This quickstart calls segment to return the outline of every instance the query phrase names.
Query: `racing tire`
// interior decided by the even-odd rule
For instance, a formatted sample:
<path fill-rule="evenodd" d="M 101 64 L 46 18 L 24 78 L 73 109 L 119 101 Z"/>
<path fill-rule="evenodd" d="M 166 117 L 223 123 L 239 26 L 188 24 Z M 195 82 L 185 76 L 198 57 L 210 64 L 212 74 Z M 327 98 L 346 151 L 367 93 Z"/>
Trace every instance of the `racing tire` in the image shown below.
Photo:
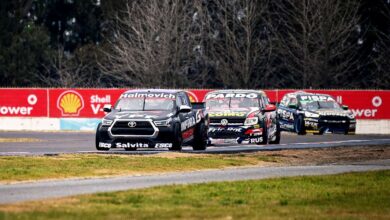
<path fill-rule="evenodd" d="M 306 133 L 304 122 L 304 120 L 303 115 L 299 115 L 297 119 L 295 120 L 294 127 L 295 132 L 299 135 L 305 135 Z"/>
<path fill-rule="evenodd" d="M 208 142 L 207 130 L 206 126 L 204 122 L 201 122 L 196 126 L 194 134 L 194 139 L 192 144 L 193 150 L 206 150 Z"/>
<path fill-rule="evenodd" d="M 281 131 L 279 121 L 277 121 L 276 125 L 275 140 L 271 141 L 271 140 L 267 143 L 271 144 L 280 144 L 281 135 Z"/>
<path fill-rule="evenodd" d="M 257 145 L 266 145 L 268 142 L 268 133 L 267 126 L 265 121 L 262 121 L 261 126 L 263 129 L 263 131 L 262 136 L 263 140 L 262 142 L 258 142 Z"/>
<path fill-rule="evenodd" d="M 103 148 L 99 147 L 99 142 L 101 141 L 100 132 L 99 132 L 101 125 L 101 123 L 99 123 L 96 130 L 95 141 L 95 145 L 97 150 L 100 151 L 107 151 L 110 149 L 108 148 Z"/>
<path fill-rule="evenodd" d="M 181 127 L 179 123 L 176 123 L 175 126 L 174 131 L 174 135 L 172 143 L 172 147 L 168 149 L 171 151 L 181 151 L 182 149 L 182 144 L 183 140 L 182 136 Z"/>

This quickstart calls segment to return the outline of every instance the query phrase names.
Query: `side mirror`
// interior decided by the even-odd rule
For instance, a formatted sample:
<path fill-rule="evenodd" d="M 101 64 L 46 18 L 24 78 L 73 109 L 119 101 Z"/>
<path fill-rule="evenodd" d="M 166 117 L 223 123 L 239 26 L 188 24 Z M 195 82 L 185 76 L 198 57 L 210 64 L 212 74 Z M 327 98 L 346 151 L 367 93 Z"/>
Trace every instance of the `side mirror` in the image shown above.
<path fill-rule="evenodd" d="M 348 110 L 350 108 L 346 105 L 342 105 L 342 109 L 344 110 Z"/>
<path fill-rule="evenodd" d="M 187 113 L 192 111 L 190 110 L 192 110 L 190 106 L 185 105 L 181 105 L 179 108 L 179 112 L 182 113 Z"/>
<path fill-rule="evenodd" d="M 290 104 L 289 103 L 288 108 L 297 109 L 298 107 L 298 106 L 294 104 Z"/>
<path fill-rule="evenodd" d="M 108 113 L 112 111 L 112 105 L 108 104 L 106 104 L 105 106 L 104 104 L 103 111 Z"/>
<path fill-rule="evenodd" d="M 276 106 L 272 104 L 268 104 L 268 106 L 267 104 L 263 111 L 266 112 L 271 112 L 276 110 Z"/>

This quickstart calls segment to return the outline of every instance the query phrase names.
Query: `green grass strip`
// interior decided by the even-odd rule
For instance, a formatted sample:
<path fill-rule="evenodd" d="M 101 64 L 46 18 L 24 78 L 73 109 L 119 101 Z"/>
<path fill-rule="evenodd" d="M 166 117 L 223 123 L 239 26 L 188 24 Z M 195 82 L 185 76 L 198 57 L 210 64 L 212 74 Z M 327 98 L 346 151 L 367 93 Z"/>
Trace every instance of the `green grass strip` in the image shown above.
<path fill-rule="evenodd" d="M 283 178 L 264 180 L 185 185 L 157 187 L 148 189 L 127 191 L 112 193 L 103 193 L 73 197 L 64 199 L 25 203 L 0 207 L 0 219 L 137 219 L 390 219 L 390 171 L 378 171 L 374 172 L 354 173 L 336 175 L 304 177 Z"/>

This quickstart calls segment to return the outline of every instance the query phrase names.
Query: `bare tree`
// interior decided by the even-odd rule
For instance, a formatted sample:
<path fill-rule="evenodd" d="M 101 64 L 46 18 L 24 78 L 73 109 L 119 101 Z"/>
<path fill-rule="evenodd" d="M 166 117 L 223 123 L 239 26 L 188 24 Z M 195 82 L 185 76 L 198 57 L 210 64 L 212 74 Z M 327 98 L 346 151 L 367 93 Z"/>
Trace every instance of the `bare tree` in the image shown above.
<path fill-rule="evenodd" d="M 351 71 L 356 64 L 358 55 L 356 49 L 357 39 L 355 39 L 356 27 L 359 21 L 358 10 L 359 6 L 355 0 L 301 0 L 287 1 L 281 0 L 272 2 L 276 12 L 274 18 L 278 19 L 273 22 L 274 32 L 279 35 L 279 49 L 278 53 L 282 58 L 282 64 L 287 69 L 290 74 L 291 84 L 306 88 L 309 87 L 319 88 L 331 85 L 336 86 L 344 83 L 347 79 L 352 77 L 353 70 Z"/>
<path fill-rule="evenodd" d="M 188 40 L 188 30 L 191 19 L 188 15 L 188 12 L 192 6 L 191 1 L 171 0 L 153 0 L 147 1 L 135 0 L 129 2 L 123 16 L 116 19 L 117 31 L 110 43 L 111 50 L 106 51 L 107 58 L 107 62 L 101 65 L 104 73 L 109 76 L 121 81 L 125 84 L 133 86 L 176 87 L 185 85 L 187 79 L 183 73 L 190 62 L 188 54 L 192 49 Z"/>
<path fill-rule="evenodd" d="M 52 87 L 65 87 L 69 88 L 76 87 L 100 87 L 104 86 L 100 78 L 99 74 L 94 74 L 97 72 L 96 63 L 96 55 L 88 45 L 80 48 L 71 55 L 66 55 L 63 48 L 59 48 L 56 53 L 51 58 L 49 65 L 44 65 L 42 73 L 36 76 L 43 86 Z"/>
<path fill-rule="evenodd" d="M 387 24 L 387 30 L 376 30 L 375 32 L 377 35 L 378 41 L 375 43 L 373 49 L 372 47 L 371 61 L 375 68 L 373 74 L 368 75 L 366 81 L 370 84 L 366 87 L 376 88 L 389 89 L 390 87 L 390 73 L 389 75 L 390 67 L 390 52 L 389 47 L 390 49 L 390 27 L 389 23 L 383 22 Z M 381 7 L 381 13 L 386 20 L 386 21 L 390 21 L 390 4 L 383 2 L 383 7 Z"/>
<path fill-rule="evenodd" d="M 210 21 L 214 23 L 216 34 L 215 39 L 210 39 L 213 41 L 212 48 L 213 57 L 216 61 L 217 67 L 217 78 L 221 80 L 225 87 L 232 88 L 251 88 L 265 85 L 268 78 L 272 71 L 271 67 L 272 61 L 272 42 L 267 31 L 268 26 L 266 17 L 267 15 L 268 0 L 239 0 L 235 1 L 223 0 L 215 0 L 217 7 L 214 18 Z"/>

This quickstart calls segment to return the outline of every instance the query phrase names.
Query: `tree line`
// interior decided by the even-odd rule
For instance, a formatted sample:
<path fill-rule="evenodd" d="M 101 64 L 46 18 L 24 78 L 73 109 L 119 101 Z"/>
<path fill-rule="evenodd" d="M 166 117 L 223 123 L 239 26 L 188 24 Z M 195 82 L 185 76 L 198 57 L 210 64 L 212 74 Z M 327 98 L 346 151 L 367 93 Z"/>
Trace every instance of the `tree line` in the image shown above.
<path fill-rule="evenodd" d="M 67 0 L 16 0 L 0 2 L 0 73 L 2 78 L 0 86 L 25 87 L 123 87 L 261 88 L 335 88 L 390 89 L 390 3 L 386 0 L 148 0 L 91 0 L 87 1 Z"/>

